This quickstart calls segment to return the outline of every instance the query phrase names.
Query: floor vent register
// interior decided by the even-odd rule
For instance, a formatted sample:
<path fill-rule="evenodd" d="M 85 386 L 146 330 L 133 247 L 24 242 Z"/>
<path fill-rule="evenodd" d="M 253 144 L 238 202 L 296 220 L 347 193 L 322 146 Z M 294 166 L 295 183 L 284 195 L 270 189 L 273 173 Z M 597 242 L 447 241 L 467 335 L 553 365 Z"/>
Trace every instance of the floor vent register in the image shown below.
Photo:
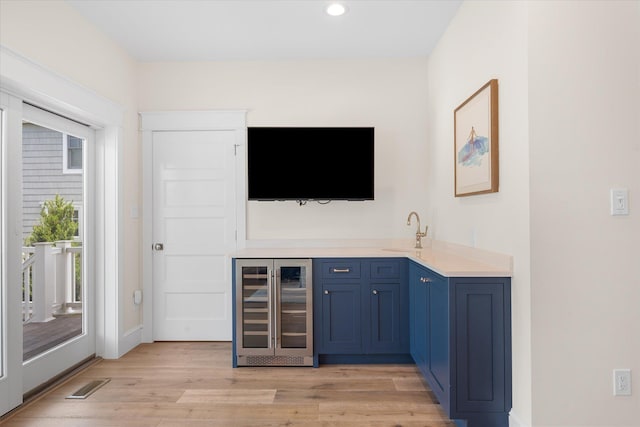
<path fill-rule="evenodd" d="M 107 378 L 105 379 L 100 379 L 92 381 L 79 389 L 77 391 L 66 397 L 66 399 L 85 399 L 111 380 Z"/>

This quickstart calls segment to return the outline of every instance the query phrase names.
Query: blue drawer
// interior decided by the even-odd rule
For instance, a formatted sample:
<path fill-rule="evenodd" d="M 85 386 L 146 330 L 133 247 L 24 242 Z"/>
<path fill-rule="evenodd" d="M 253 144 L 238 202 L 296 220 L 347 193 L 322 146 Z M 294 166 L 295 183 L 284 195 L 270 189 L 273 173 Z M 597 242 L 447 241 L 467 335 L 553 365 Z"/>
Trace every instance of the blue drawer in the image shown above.
<path fill-rule="evenodd" d="M 370 275 L 371 279 L 396 279 L 400 278 L 401 274 L 400 267 L 402 262 L 394 260 L 392 261 L 372 261 L 370 264 Z"/>
<path fill-rule="evenodd" d="M 328 279 L 356 279 L 361 277 L 361 266 L 360 262 L 349 260 L 343 261 L 328 261 L 322 263 L 322 277 Z"/>

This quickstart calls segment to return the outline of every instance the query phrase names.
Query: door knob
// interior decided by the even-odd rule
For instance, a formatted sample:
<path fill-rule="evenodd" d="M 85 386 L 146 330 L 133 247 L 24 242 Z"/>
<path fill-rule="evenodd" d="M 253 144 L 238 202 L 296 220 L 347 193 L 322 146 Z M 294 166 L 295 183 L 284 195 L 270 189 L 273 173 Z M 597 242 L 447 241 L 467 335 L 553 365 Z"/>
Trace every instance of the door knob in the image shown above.
<path fill-rule="evenodd" d="M 162 251 L 164 248 L 163 243 L 156 243 L 152 245 L 153 250 L 159 251 Z"/>

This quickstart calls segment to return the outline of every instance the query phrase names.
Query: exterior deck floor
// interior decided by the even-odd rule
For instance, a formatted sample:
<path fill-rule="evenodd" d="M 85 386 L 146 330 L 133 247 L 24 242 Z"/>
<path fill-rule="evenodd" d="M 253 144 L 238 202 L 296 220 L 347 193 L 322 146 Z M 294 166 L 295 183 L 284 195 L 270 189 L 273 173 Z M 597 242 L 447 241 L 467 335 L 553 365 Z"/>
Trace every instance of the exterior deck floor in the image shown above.
<path fill-rule="evenodd" d="M 47 322 L 31 322 L 23 325 L 23 361 L 29 360 L 35 356 L 64 342 L 82 333 L 82 315 L 77 316 L 59 317 Z"/>

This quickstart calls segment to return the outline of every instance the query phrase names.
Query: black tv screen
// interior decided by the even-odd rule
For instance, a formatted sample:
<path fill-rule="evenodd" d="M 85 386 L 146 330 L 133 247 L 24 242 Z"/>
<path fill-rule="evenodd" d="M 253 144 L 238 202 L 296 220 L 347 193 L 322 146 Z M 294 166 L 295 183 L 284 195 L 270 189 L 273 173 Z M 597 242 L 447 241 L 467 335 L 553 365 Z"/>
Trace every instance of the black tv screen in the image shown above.
<path fill-rule="evenodd" d="M 248 200 L 374 200 L 374 127 L 249 127 L 247 137 L 248 173 Z"/>

